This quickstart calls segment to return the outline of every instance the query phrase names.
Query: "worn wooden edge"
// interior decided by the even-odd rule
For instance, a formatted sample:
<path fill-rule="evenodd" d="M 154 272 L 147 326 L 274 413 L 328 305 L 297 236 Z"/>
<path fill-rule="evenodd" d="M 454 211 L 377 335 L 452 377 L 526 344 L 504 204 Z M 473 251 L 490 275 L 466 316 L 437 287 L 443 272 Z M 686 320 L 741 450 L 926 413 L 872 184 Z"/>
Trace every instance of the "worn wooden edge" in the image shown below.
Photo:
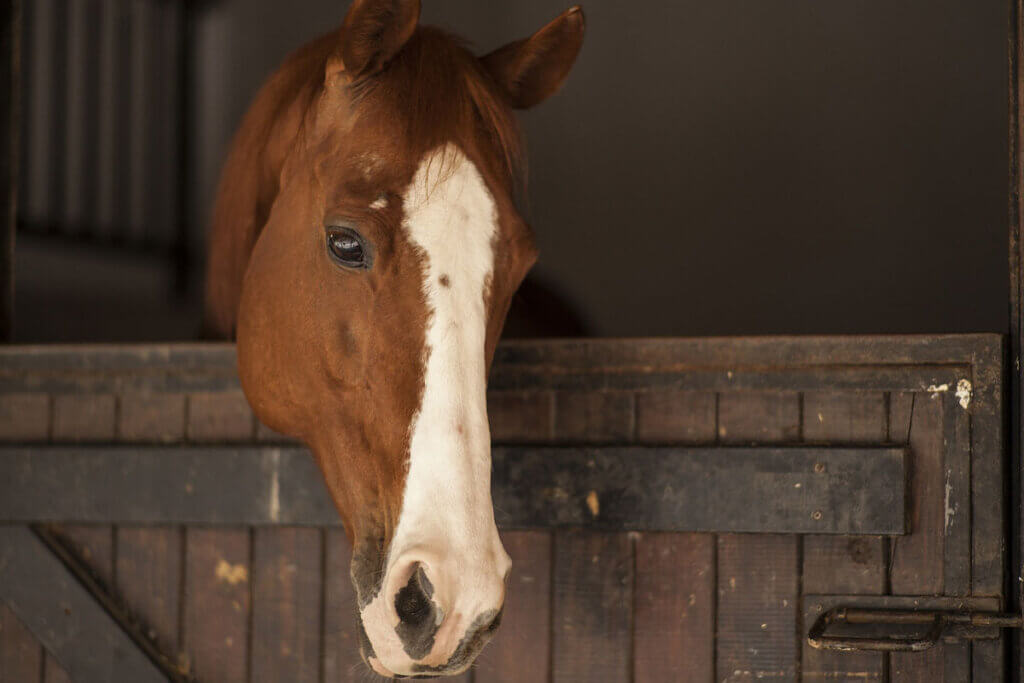
<path fill-rule="evenodd" d="M 82 683 L 99 683 L 107 681 L 137 681 L 141 683 L 166 683 L 168 678 L 142 651 L 118 624 L 93 598 L 38 537 L 28 527 L 0 525 L 0 597 L 14 612 L 75 681 Z"/>
<path fill-rule="evenodd" d="M 967 595 L 971 593 L 973 564 L 972 549 L 972 534 L 974 526 L 971 489 L 972 458 L 970 436 L 970 418 L 957 397 L 946 394 L 943 399 L 943 417 L 942 421 L 943 437 L 944 503 L 944 537 L 943 569 L 944 591 L 946 595 Z M 1001 529 L 1001 525 L 989 530 L 980 531 L 991 533 Z"/>
<path fill-rule="evenodd" d="M 624 447 L 566 448 L 495 448 L 493 494 L 498 524 L 507 529 L 587 528 L 597 530 L 810 533 L 898 535 L 906 532 L 904 448 L 766 447 Z M 0 520 L 21 522 L 60 521 L 132 524 L 265 525 L 335 526 L 340 523 L 315 463 L 306 450 L 295 448 L 158 448 L 53 446 L 0 448 Z"/>
<path fill-rule="evenodd" d="M 972 593 L 977 594 L 1005 596 L 1007 575 L 1006 568 L 1007 555 L 1006 532 L 1008 493 L 1014 488 L 1008 475 L 1005 407 L 1008 388 L 1005 383 L 1007 342 L 1003 339 L 978 350 L 972 364 L 972 399 L 967 408 L 959 407 L 969 414 L 970 467 L 971 481 L 972 528 L 1002 530 L 999 534 L 976 533 L 972 535 Z"/>
<path fill-rule="evenodd" d="M 998 343 L 1002 335 L 984 333 L 945 335 L 787 336 L 560 340 L 509 340 L 500 345 L 495 358 L 495 367 L 536 365 L 563 368 L 593 369 L 597 367 L 630 366 L 652 367 L 677 364 L 682 361 L 703 366 L 756 365 L 778 367 L 782 358 L 787 366 L 826 365 L 853 365 L 879 363 L 902 365 L 913 364 L 959 364 L 970 361 L 977 349 Z"/>
<path fill-rule="evenodd" d="M 1024 583 L 1018 577 L 1024 543 L 1024 505 L 1021 501 L 1024 488 L 1024 458 L 1021 451 L 1024 438 L 1024 375 L 1021 365 L 1021 341 L 1024 336 L 1024 240 L 1021 235 L 1024 216 L 1021 205 L 1022 187 L 1024 180 L 1024 113 L 1021 108 L 1021 93 L 1024 86 L 1024 5 L 1021 0 L 1011 0 L 1008 4 L 1007 30 L 1008 154 L 1008 204 L 1010 321 L 1009 358 L 1009 452 L 1008 501 L 1011 511 L 1009 516 L 1010 564 L 1013 569 L 1007 582 L 1008 597 L 1018 610 L 1024 611 Z M 1012 637 L 1010 674 L 1017 680 L 1024 680 L 1024 630 Z"/>
<path fill-rule="evenodd" d="M 1000 335 L 972 335 L 620 339 L 542 340 L 505 341 L 498 348 L 490 381 L 493 388 L 516 388 L 546 385 L 571 389 L 619 388 L 630 389 L 659 385 L 670 386 L 685 376 L 687 388 L 725 390 L 774 386 L 770 377 L 784 377 L 788 387 L 803 382 L 815 387 L 893 390 L 925 390 L 929 384 L 944 384 L 954 370 L 943 366 L 966 366 L 986 350 L 1002 343 Z M 0 392 L 26 391 L 89 390 L 114 387 L 195 390 L 238 387 L 235 350 L 233 344 L 189 344 L 12 346 L 0 348 Z M 898 376 L 909 366 L 922 374 L 909 384 Z"/>

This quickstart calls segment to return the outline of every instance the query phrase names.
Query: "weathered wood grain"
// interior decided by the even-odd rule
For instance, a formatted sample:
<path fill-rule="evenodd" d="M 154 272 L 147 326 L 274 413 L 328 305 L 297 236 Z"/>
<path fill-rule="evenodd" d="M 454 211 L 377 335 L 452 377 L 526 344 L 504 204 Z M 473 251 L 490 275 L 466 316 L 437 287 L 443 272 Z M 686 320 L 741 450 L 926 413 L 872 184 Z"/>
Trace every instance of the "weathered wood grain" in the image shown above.
<path fill-rule="evenodd" d="M 550 533 L 531 531 L 507 531 L 502 534 L 503 543 L 512 560 L 512 568 L 501 626 L 492 642 L 485 649 L 478 659 L 474 672 L 474 683 L 518 683 L 523 680 L 543 683 L 549 679 L 551 660 L 551 556 L 552 538 Z"/>
<path fill-rule="evenodd" d="M 553 683 L 619 683 L 629 680 L 632 663 L 631 641 L 633 570 L 633 545 L 627 534 L 597 534 L 586 532 L 558 532 L 556 536 L 554 564 L 553 645 Z"/>
<path fill-rule="evenodd" d="M 638 443 L 651 444 L 712 444 L 716 438 L 716 422 L 717 396 L 711 392 L 675 391 L 638 392 L 636 399 L 636 439 Z"/>
<path fill-rule="evenodd" d="M 324 629 L 323 652 L 323 681 L 359 683 L 366 680 L 368 669 L 360 656 L 360 642 L 358 632 L 356 595 L 350 578 L 351 547 L 343 531 L 339 529 L 329 529 L 324 532 L 325 555 L 324 564 L 324 589 L 323 615 Z"/>
<path fill-rule="evenodd" d="M 944 591 L 944 493 L 943 402 L 940 393 L 918 393 L 910 397 L 904 396 L 895 397 L 891 404 L 890 431 L 896 439 L 905 434 L 911 450 L 909 485 L 910 493 L 911 535 L 892 540 L 889 575 L 890 589 L 893 595 L 939 595 Z M 946 683 L 943 645 L 922 653 L 893 653 L 890 657 L 890 679 L 892 683 Z"/>
<path fill-rule="evenodd" d="M 799 655 L 797 623 L 799 606 L 798 583 L 799 568 L 797 564 L 799 538 L 792 536 L 764 535 L 745 536 L 723 535 L 718 538 L 717 679 L 724 683 L 737 683 L 764 679 L 783 682 L 796 680 Z"/>
<path fill-rule="evenodd" d="M 279 528 L 254 530 L 253 551 L 253 589 L 251 649 L 251 678 L 255 681 L 290 681 L 294 683 L 316 683 L 320 680 L 321 640 L 322 532 L 316 529 Z"/>
<path fill-rule="evenodd" d="M 61 542 L 88 567 L 95 578 L 111 592 L 114 588 L 114 527 L 106 525 L 68 524 L 53 528 Z"/>
<path fill-rule="evenodd" d="M 643 534 L 636 542 L 636 574 L 634 620 L 634 681 L 689 681 L 693 683 L 710 683 L 714 680 L 715 586 L 715 537 L 707 534 L 655 534 Z"/>
<path fill-rule="evenodd" d="M 117 591 L 134 617 L 144 626 L 146 634 L 169 659 L 176 660 L 180 649 L 179 634 L 183 570 L 183 548 L 184 530 L 174 527 L 119 527 L 116 533 L 117 556 L 116 561 Z"/>
<path fill-rule="evenodd" d="M 248 530 L 189 528 L 186 533 L 186 550 L 184 626 L 183 648 L 191 671 L 199 681 L 218 681 L 224 683 L 242 683 L 247 680 L 249 661 L 250 575 L 250 534 Z"/>
<path fill-rule="evenodd" d="M 802 591 L 806 593 L 884 594 L 886 586 L 887 540 L 877 536 L 833 536 L 809 535 L 803 539 Z M 884 443 L 888 434 L 887 396 L 881 393 L 815 392 L 804 395 L 804 438 L 809 441 L 846 444 Z M 878 653 L 837 653 L 812 649 L 804 639 L 801 678 L 806 683 L 825 681 L 881 681 L 885 673 L 885 656 Z M 811 624 L 803 623 L 803 631 L 807 630 Z"/>
<path fill-rule="evenodd" d="M 798 439 L 800 434 L 800 397 L 796 392 L 724 392 L 719 397 L 718 437 L 722 443 L 747 443 L 770 444 L 792 442 Z"/>
<path fill-rule="evenodd" d="M 504 528 L 543 528 L 577 526 L 608 530 L 862 533 L 895 534 L 904 533 L 903 451 L 889 448 L 649 447 L 572 448 L 510 447 L 494 449 L 492 489 L 497 521 Z M 25 522 L 72 519 L 140 524 L 177 523 L 275 525 L 340 525 L 340 521 L 313 460 L 304 450 L 277 448 L 160 449 L 51 447 L 42 449 L 0 448 L 0 519 Z M 68 487 L 79 492 L 75 497 L 62 495 Z"/>
<path fill-rule="evenodd" d="M 13 683 L 22 681 L 35 683 L 40 680 L 43 664 L 44 651 L 39 642 L 13 612 L 0 601 L 0 681 L 9 681 Z"/>
<path fill-rule="evenodd" d="M 0 598 L 74 678 L 84 681 L 113 681 L 128 680 L 153 683 L 168 680 L 167 674 L 157 666 L 103 606 L 98 603 L 83 583 L 93 584 L 84 571 L 79 575 L 69 572 L 64 562 L 76 562 L 57 539 L 43 541 L 43 537 L 24 527 L 0 525 Z"/>
<path fill-rule="evenodd" d="M 890 575 L 891 590 L 894 595 L 941 594 L 943 590 L 944 544 L 944 510 L 943 431 L 942 427 L 943 405 L 941 398 L 927 394 L 918 394 L 914 398 L 910 413 L 905 413 L 903 404 L 893 406 L 892 428 L 897 434 L 905 431 L 909 434 L 910 456 L 909 477 L 911 534 L 893 541 Z M 902 419 L 908 420 L 909 430 L 904 429 Z"/>

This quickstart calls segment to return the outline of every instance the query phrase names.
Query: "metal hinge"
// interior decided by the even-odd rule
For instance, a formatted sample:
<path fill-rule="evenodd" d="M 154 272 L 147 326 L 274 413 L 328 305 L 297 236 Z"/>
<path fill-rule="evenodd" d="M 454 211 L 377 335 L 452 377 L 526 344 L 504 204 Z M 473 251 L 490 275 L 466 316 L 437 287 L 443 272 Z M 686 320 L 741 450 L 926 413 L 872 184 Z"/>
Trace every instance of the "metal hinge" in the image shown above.
<path fill-rule="evenodd" d="M 817 613 L 807 634 L 807 642 L 816 649 L 839 651 L 921 652 L 941 641 L 958 640 L 986 640 L 999 639 L 1001 629 L 1019 629 L 1024 627 L 1024 620 L 1020 614 L 1004 613 L 990 609 L 998 606 L 997 600 L 986 598 L 956 598 L 837 596 L 808 596 L 810 611 L 807 616 Z"/>

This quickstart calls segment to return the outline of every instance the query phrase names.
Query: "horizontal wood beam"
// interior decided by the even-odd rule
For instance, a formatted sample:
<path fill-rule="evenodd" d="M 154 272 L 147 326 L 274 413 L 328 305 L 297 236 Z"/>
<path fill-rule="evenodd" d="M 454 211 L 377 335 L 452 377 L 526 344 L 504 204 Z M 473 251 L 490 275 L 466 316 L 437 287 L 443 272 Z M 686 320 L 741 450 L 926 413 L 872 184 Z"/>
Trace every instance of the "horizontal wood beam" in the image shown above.
<path fill-rule="evenodd" d="M 522 447 L 494 449 L 493 496 L 498 523 L 503 529 L 581 527 L 604 530 L 862 534 L 896 535 L 905 533 L 905 454 L 902 448 L 765 448 Z M 0 447 L 0 521 L 24 523 L 65 521 L 78 523 L 333 526 L 341 523 L 309 452 L 298 448 Z"/>

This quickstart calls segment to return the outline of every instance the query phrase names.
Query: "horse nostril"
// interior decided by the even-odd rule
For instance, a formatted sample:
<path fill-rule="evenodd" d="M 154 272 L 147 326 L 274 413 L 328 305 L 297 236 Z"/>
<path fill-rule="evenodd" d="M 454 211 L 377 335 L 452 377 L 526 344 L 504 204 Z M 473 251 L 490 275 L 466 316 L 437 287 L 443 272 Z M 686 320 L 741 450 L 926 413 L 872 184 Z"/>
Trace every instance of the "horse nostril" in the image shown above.
<path fill-rule="evenodd" d="M 395 600 L 395 608 L 400 620 L 406 624 L 414 626 L 420 625 L 433 615 L 433 604 L 430 598 L 434 589 L 420 566 L 416 568 L 406 585 L 397 592 Z"/>

